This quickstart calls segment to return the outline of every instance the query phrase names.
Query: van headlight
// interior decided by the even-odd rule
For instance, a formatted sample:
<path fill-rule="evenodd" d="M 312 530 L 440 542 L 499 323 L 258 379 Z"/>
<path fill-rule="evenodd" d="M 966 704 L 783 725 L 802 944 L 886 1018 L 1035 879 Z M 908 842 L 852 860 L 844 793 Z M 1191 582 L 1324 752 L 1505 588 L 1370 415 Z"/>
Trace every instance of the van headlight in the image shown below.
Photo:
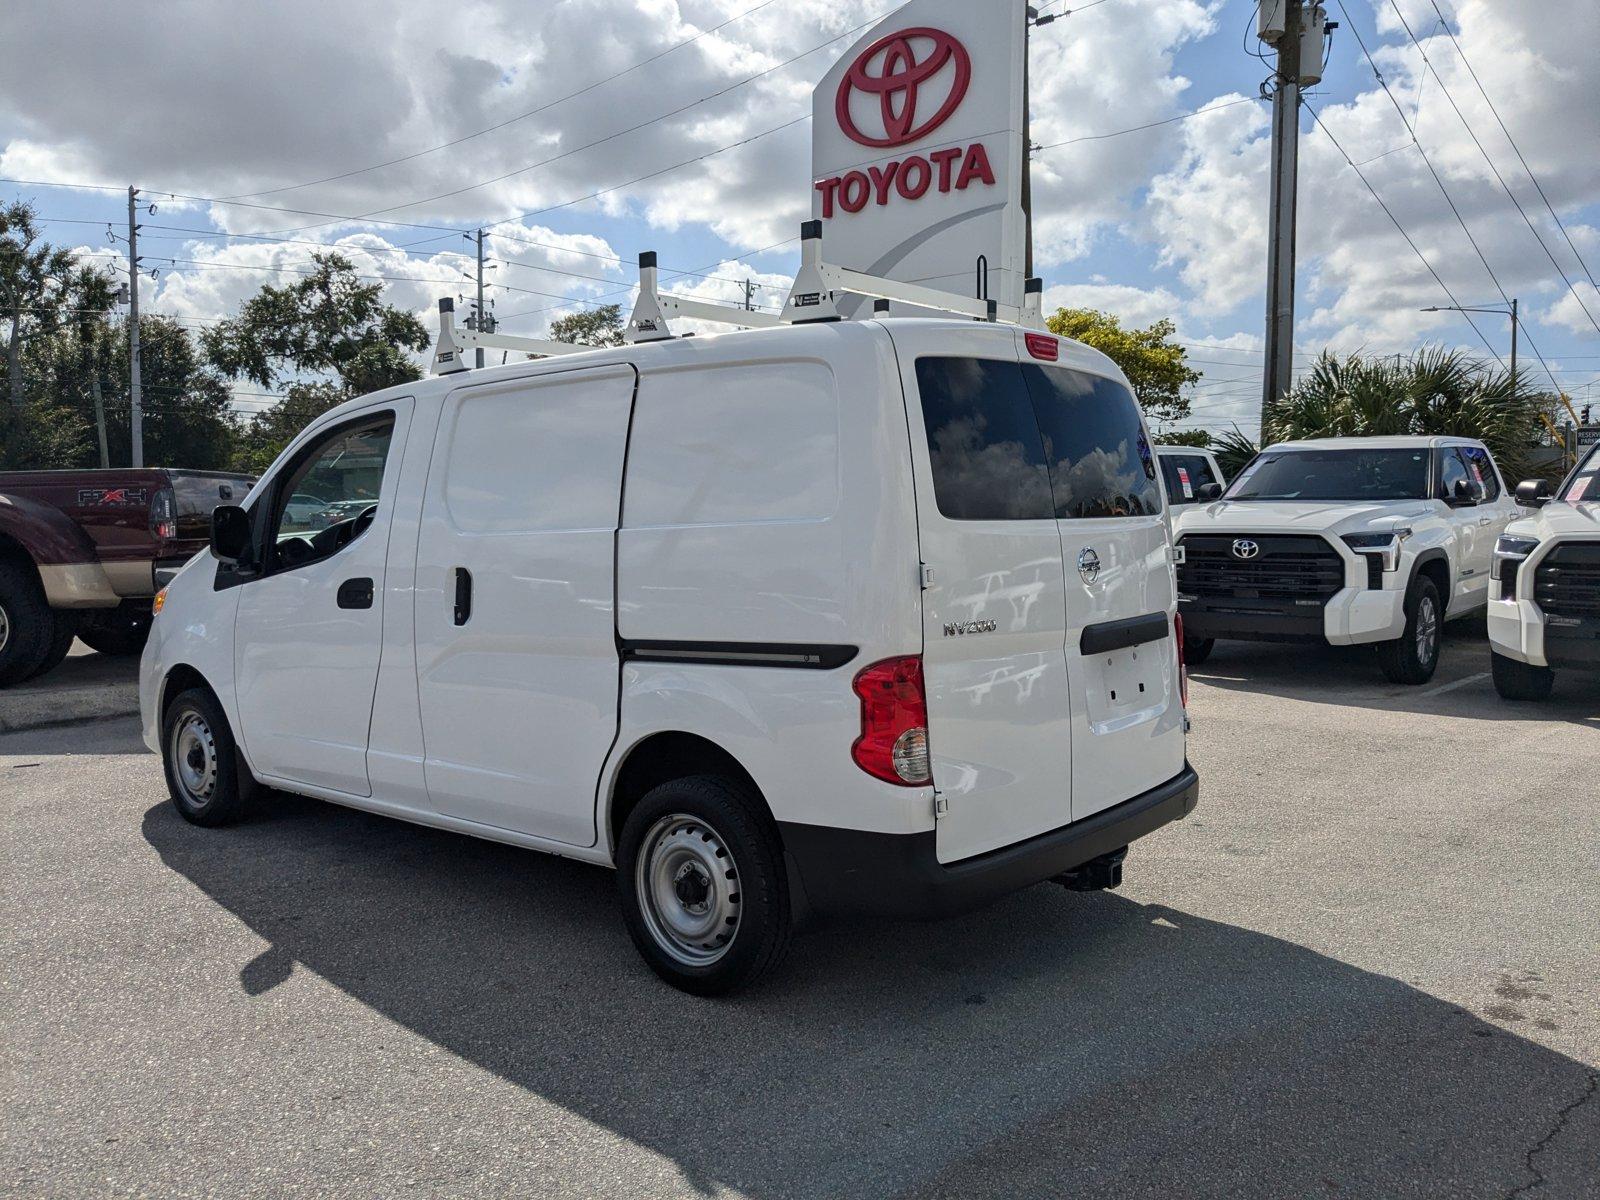
<path fill-rule="evenodd" d="M 1413 536 L 1413 529 L 1406 527 L 1385 532 L 1342 535 L 1342 539 L 1350 548 L 1358 553 L 1382 555 L 1384 572 L 1392 572 L 1398 570 L 1400 553 L 1403 542 Z"/>
<path fill-rule="evenodd" d="M 1491 578 L 1501 584 L 1500 595 L 1504 600 L 1514 598 L 1518 574 L 1521 566 L 1539 545 L 1539 539 L 1504 535 L 1497 540 L 1493 555 L 1491 569 Z"/>

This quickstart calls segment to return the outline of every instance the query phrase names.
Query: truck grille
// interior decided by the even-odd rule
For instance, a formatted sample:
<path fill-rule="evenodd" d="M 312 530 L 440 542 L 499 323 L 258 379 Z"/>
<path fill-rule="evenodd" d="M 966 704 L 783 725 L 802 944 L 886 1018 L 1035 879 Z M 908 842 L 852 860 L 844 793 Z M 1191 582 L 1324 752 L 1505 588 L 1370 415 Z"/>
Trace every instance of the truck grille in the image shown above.
<path fill-rule="evenodd" d="M 1196 598 L 1252 599 L 1325 602 L 1345 586 L 1345 562 L 1329 543 L 1318 537 L 1238 534 L 1221 535 L 1189 535 L 1180 540 L 1186 551 L 1186 562 L 1178 568 L 1179 593 Z M 1236 555 L 1235 542 L 1255 542 L 1260 552 L 1247 560 Z"/>
<path fill-rule="evenodd" d="M 1539 565 L 1535 581 L 1534 594 L 1537 604 L 1546 615 L 1579 618 L 1600 618 L 1600 542 L 1563 544 L 1554 549 Z"/>

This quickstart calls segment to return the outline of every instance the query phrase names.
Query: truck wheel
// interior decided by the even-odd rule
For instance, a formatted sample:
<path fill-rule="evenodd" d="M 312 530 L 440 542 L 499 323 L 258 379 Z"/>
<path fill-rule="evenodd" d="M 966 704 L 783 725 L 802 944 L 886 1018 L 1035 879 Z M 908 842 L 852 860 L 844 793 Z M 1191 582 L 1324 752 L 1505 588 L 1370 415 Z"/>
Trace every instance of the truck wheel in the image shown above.
<path fill-rule="evenodd" d="M 1404 604 L 1406 619 L 1405 631 L 1400 639 L 1378 644 L 1377 652 L 1380 665 L 1386 677 L 1393 683 L 1416 686 L 1428 682 L 1434 675 L 1439 662 L 1443 624 L 1443 608 L 1436 585 L 1427 576 L 1418 576 L 1411 585 Z"/>
<path fill-rule="evenodd" d="M 1496 652 L 1492 656 L 1492 674 L 1495 687 L 1501 698 L 1511 701 L 1542 701 L 1549 698 L 1553 689 L 1555 674 L 1550 668 L 1533 666 L 1502 655 Z"/>
<path fill-rule="evenodd" d="M 37 578 L 30 566 L 13 561 L 0 561 L 0 687 L 26 680 L 35 672 L 49 650 L 54 629 L 51 612 Z"/>
<path fill-rule="evenodd" d="M 1189 667 L 1196 667 L 1206 662 L 1213 652 L 1216 642 L 1215 638 L 1199 639 L 1194 639 L 1186 637 L 1184 641 L 1185 664 Z"/>
<path fill-rule="evenodd" d="M 85 618 L 77 636 L 94 650 L 111 656 L 136 656 L 142 653 L 150 631 L 152 618 L 148 605 L 133 603 L 109 610 L 95 610 Z"/>
<path fill-rule="evenodd" d="M 162 722 L 162 760 L 169 791 L 175 807 L 184 819 L 199 826 L 216 827 L 237 821 L 245 809 L 252 789 L 242 787 L 236 746 L 225 716 L 214 696 L 204 688 L 191 688 L 179 694 L 167 705 Z"/>
<path fill-rule="evenodd" d="M 44 657 L 28 678 L 42 676 L 55 669 L 66 657 L 76 637 L 79 625 L 78 613 L 67 610 L 52 610 L 53 637 Z"/>
<path fill-rule="evenodd" d="M 760 801 L 731 780 L 714 776 L 698 776 L 666 782 L 651 790 L 630 813 L 619 841 L 618 877 L 629 933 L 644 960 L 663 980 L 687 992 L 703 996 L 720 995 L 748 985 L 779 962 L 787 950 L 793 927 L 780 839 Z"/>

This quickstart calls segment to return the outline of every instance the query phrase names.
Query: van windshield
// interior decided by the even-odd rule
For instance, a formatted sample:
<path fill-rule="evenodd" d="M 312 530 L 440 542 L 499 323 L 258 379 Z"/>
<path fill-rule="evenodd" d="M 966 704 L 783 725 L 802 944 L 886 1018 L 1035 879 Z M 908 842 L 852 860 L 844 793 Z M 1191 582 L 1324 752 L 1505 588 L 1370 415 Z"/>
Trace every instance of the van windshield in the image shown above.
<path fill-rule="evenodd" d="M 1430 495 L 1430 450 L 1312 450 L 1263 453 L 1250 463 L 1225 493 L 1224 499 L 1240 501 L 1295 501 L 1356 502 L 1429 499 Z"/>
<path fill-rule="evenodd" d="M 1080 372 L 987 359 L 930 357 L 917 360 L 916 367 L 937 504 L 944 517 L 960 520 L 1084 519 L 1158 514 L 1162 504 L 1154 457 L 1131 392 L 1119 383 Z"/>

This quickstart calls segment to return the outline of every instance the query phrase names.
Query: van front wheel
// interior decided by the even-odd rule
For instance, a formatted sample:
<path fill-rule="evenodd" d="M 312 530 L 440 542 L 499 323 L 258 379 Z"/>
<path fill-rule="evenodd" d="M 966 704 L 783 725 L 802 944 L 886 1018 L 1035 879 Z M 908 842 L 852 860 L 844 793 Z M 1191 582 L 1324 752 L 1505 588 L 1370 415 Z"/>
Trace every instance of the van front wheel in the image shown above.
<path fill-rule="evenodd" d="M 790 903 L 778 834 L 759 800 L 733 781 L 715 776 L 698 776 L 666 782 L 651 790 L 630 813 L 619 842 L 618 875 L 630 936 L 649 966 L 667 983 L 696 995 L 721 995 L 746 986 L 777 964 L 786 952 L 792 931 Z"/>
<path fill-rule="evenodd" d="M 162 759 L 169 791 L 175 807 L 184 819 L 199 826 L 214 827 L 237 821 L 249 799 L 254 780 L 241 782 L 238 756 L 227 720 L 214 696 L 204 688 L 190 688 L 174 698 L 165 710 L 162 725 Z"/>

